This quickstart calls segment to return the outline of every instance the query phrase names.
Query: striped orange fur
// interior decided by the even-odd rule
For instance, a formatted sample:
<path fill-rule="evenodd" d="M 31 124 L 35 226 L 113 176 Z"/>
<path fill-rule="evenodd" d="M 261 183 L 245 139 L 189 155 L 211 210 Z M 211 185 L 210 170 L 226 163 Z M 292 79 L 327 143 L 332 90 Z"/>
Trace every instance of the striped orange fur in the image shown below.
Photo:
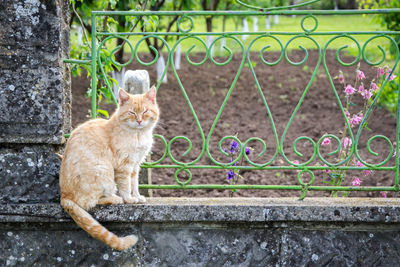
<path fill-rule="evenodd" d="M 70 215 L 76 223 L 93 237 L 118 250 L 124 250 L 134 245 L 137 241 L 137 237 L 133 235 L 120 238 L 98 223 L 87 211 L 98 204 L 106 205 L 127 203 L 131 204 L 146 202 L 145 198 L 139 194 L 138 185 L 138 179 L 139 167 L 149 152 L 153 141 L 152 132 L 159 118 L 159 111 L 156 101 L 156 90 L 154 86 L 146 93 L 141 95 L 131 95 L 120 89 L 119 94 L 120 102 L 118 108 L 109 120 L 97 119 L 86 122 L 75 129 L 68 140 L 62 160 L 60 174 L 61 205 Z"/>

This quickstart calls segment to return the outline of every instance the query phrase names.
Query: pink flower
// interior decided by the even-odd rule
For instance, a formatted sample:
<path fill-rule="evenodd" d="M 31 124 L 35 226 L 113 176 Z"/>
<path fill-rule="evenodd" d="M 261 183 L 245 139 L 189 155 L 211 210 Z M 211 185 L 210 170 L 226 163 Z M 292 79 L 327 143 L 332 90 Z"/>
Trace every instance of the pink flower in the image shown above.
<path fill-rule="evenodd" d="M 359 167 L 364 167 L 364 164 L 359 161 L 357 161 L 356 166 Z"/>
<path fill-rule="evenodd" d="M 395 77 L 396 79 L 396 75 L 392 75 L 394 74 L 390 75 L 389 80 L 390 81 L 392 81 Z M 388 79 L 389 73 L 386 74 L 386 79 Z"/>
<path fill-rule="evenodd" d="M 364 99 L 370 99 L 372 97 L 372 93 L 368 90 L 365 90 L 365 91 L 361 93 Z"/>
<path fill-rule="evenodd" d="M 325 174 L 326 173 L 330 173 L 331 170 L 327 169 L 324 169 Z M 326 164 L 323 166 L 327 168 L 328 167 Z"/>
<path fill-rule="evenodd" d="M 364 173 L 365 176 L 367 176 L 373 173 L 372 172 L 371 170 L 365 170 Z"/>
<path fill-rule="evenodd" d="M 347 85 L 345 89 L 345 94 L 348 95 L 352 95 L 355 91 L 355 87 L 354 89 L 351 85 Z"/>
<path fill-rule="evenodd" d="M 344 143 L 344 148 L 350 147 L 352 144 L 352 140 L 350 138 L 346 137 L 345 136 Z"/>
<path fill-rule="evenodd" d="M 343 74 L 339 74 L 338 79 L 339 77 L 339 83 L 343 84 L 344 82 L 344 78 Z"/>
<path fill-rule="evenodd" d="M 360 84 L 358 92 L 362 93 L 364 91 L 364 87 L 365 86 L 361 85 Z"/>
<path fill-rule="evenodd" d="M 394 149 L 393 156 L 391 157 L 395 157 L 396 155 L 396 151 Z M 399 150 L 399 152 L 400 152 L 400 151 Z M 399 157 L 400 157 L 400 156 L 399 155 Z"/>
<path fill-rule="evenodd" d="M 366 78 L 363 72 L 359 70 L 357 70 L 357 76 L 358 80 L 361 80 Z"/>
<path fill-rule="evenodd" d="M 351 120 L 351 124 L 354 125 L 358 125 L 362 120 L 363 116 L 361 115 L 353 114 L 353 116 Z"/>
<path fill-rule="evenodd" d="M 298 160 L 294 160 L 293 163 L 298 165 L 299 163 L 299 161 Z"/>
<path fill-rule="evenodd" d="M 360 186 L 361 184 L 361 182 L 359 178 L 357 177 L 355 177 L 352 183 L 353 186 Z"/>
<path fill-rule="evenodd" d="M 330 143 L 330 139 L 327 137 L 323 139 L 322 144 L 323 145 L 329 145 Z"/>
<path fill-rule="evenodd" d="M 345 115 L 348 119 L 350 116 L 350 115 L 349 111 L 345 110 Z"/>
<path fill-rule="evenodd" d="M 379 90 L 379 88 L 376 83 L 372 83 L 371 86 L 370 92 L 371 91 L 373 92 Z"/>
<path fill-rule="evenodd" d="M 387 194 L 386 193 L 382 191 L 381 194 L 383 198 L 387 198 Z"/>
<path fill-rule="evenodd" d="M 378 76 L 382 76 L 383 75 L 385 71 L 384 72 L 384 68 L 380 67 L 378 69 Z"/>

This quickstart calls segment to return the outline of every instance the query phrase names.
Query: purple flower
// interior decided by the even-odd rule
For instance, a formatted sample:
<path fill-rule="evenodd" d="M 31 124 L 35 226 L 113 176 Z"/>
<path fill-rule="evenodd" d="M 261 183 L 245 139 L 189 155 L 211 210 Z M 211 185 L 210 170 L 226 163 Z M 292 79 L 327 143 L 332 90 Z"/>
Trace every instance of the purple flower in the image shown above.
<path fill-rule="evenodd" d="M 232 166 L 236 166 L 238 162 L 236 162 L 232 164 Z M 232 157 L 229 161 L 231 164 L 233 160 L 232 161 Z"/>
<path fill-rule="evenodd" d="M 248 147 L 246 147 L 245 150 L 246 155 L 249 155 L 250 153 L 250 148 Z"/>
<path fill-rule="evenodd" d="M 381 194 L 383 198 L 387 198 L 387 196 L 386 192 L 383 192 L 382 190 Z"/>
<path fill-rule="evenodd" d="M 234 140 L 233 139 L 231 143 L 231 147 L 230 151 L 231 153 L 235 153 L 235 152 L 238 147 L 238 143 Z"/>
<path fill-rule="evenodd" d="M 232 171 L 234 170 L 229 170 L 227 173 L 227 180 L 230 180 L 234 178 L 236 174 Z"/>

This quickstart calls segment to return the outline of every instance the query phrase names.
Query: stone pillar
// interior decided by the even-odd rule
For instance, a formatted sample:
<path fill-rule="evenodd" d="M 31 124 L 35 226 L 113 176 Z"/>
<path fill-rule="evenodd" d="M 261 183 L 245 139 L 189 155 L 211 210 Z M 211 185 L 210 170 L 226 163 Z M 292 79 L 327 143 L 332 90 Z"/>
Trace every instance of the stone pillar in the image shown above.
<path fill-rule="evenodd" d="M 0 5 L 0 142 L 0 203 L 58 202 L 58 174 L 60 161 L 55 153 L 57 152 L 65 141 L 64 134 L 69 133 L 71 129 L 70 116 L 70 76 L 68 68 L 63 62 L 63 58 L 68 58 L 70 49 L 69 38 L 69 0 L 1 0 Z"/>

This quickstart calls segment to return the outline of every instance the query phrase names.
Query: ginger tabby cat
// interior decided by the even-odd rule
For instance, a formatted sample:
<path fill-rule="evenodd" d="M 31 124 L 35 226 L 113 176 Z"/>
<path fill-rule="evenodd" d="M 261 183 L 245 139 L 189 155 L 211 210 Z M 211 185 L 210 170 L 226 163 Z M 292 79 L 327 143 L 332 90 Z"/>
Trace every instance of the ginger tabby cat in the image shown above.
<path fill-rule="evenodd" d="M 61 205 L 70 215 L 76 223 L 93 237 L 118 250 L 124 250 L 134 245 L 137 241 L 137 237 L 132 235 L 120 238 L 98 223 L 87 211 L 98 204 L 119 204 L 126 203 L 130 204 L 146 202 L 145 198 L 139 194 L 138 185 L 138 179 L 139 167 L 149 152 L 153 141 L 152 132 L 159 118 L 159 111 L 156 101 L 156 89 L 154 85 L 147 93 L 139 95 L 130 95 L 120 88 L 119 93 L 119 107 L 109 120 L 97 119 L 86 122 L 75 129 L 68 140 L 61 165 L 60 176 Z"/>

